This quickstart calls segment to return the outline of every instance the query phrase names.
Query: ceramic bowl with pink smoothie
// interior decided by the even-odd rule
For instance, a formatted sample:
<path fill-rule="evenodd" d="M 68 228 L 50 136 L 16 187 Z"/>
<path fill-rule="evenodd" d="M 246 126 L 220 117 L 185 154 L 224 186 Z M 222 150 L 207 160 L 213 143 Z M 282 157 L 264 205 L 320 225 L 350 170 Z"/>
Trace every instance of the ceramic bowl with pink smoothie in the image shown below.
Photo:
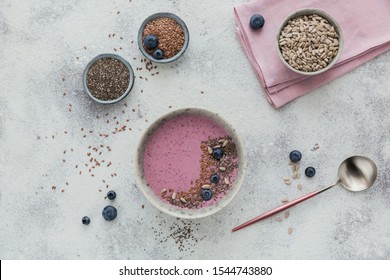
<path fill-rule="evenodd" d="M 182 218 L 201 218 L 215 213 L 229 204 L 237 193 L 243 181 L 246 168 L 246 157 L 241 143 L 234 128 L 216 113 L 196 108 L 187 108 L 171 112 L 155 121 L 147 130 L 142 138 L 138 149 L 136 165 L 137 185 L 149 201 L 160 210 L 171 215 Z"/>

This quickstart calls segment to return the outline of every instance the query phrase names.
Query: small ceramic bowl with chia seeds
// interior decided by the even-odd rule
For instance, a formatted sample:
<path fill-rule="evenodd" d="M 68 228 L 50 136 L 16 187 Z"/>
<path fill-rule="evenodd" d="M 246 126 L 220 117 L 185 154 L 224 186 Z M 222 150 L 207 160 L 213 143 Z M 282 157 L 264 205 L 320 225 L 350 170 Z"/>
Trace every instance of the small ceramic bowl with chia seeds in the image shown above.
<path fill-rule="evenodd" d="M 161 63 L 169 63 L 174 61 L 181 57 L 185 52 L 189 43 L 189 32 L 187 27 L 183 20 L 174 14 L 168 13 L 156 13 L 146 18 L 140 26 L 138 34 L 138 45 L 140 50 L 146 58 L 154 62 Z"/>
<path fill-rule="evenodd" d="M 149 201 L 158 209 L 170 215 L 181 218 L 191 219 L 200 218 L 214 214 L 227 206 L 233 199 L 238 192 L 242 184 L 246 170 L 246 156 L 241 140 L 232 125 L 217 113 L 198 108 L 183 108 L 171 112 L 158 118 L 146 131 L 141 139 L 138 147 L 135 171 L 138 187 Z"/>
<path fill-rule="evenodd" d="M 121 101 L 129 94 L 133 86 L 135 78 L 133 70 L 130 64 L 123 58 L 117 55 L 108 53 L 106 54 L 101 54 L 92 59 L 87 65 L 83 74 L 83 86 L 90 98 L 99 103 L 104 104 L 113 104 Z"/>

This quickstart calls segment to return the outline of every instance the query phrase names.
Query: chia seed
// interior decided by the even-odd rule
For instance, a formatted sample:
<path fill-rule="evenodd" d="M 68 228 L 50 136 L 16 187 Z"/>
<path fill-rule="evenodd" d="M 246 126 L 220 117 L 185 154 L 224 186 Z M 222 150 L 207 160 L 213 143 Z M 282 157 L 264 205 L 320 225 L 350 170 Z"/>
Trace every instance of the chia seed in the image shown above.
<path fill-rule="evenodd" d="M 92 65 L 89 70 L 87 74 L 87 86 L 91 94 L 98 99 L 103 100 L 114 100 L 122 96 L 126 91 L 129 85 L 130 81 L 130 75 L 129 70 L 124 63 L 116 59 L 110 58 L 102 58 Z"/>

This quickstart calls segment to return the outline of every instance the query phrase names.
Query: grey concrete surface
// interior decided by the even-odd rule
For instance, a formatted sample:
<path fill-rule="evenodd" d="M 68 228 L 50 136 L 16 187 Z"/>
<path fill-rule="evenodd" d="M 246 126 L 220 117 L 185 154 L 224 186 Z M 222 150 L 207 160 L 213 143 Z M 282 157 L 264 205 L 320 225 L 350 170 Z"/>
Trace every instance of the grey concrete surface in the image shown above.
<path fill-rule="evenodd" d="M 233 5 L 246 1 L 114 0 L 63 1 L 45 0 L 23 1 L 0 0 L 0 259 L 390 259 L 390 115 L 390 52 L 385 53 L 348 74 L 277 110 L 268 104 L 235 35 Z M 139 139 L 151 122 L 172 109 L 194 106 L 218 112 L 233 124 L 243 139 L 248 156 L 248 172 L 241 190 L 230 205 L 215 215 L 195 221 L 179 220 L 159 212 L 142 195 L 136 186 L 133 163 Z M 154 76 L 147 70 L 135 42 L 139 24 L 150 14 L 163 11 L 173 12 L 185 20 L 191 33 L 190 47 L 183 58 L 170 65 L 159 65 Z M 379 168 L 378 181 L 372 189 L 362 193 L 350 193 L 340 187 L 331 190 L 290 210 L 288 219 L 280 215 L 233 234 L 230 228 L 280 204 L 282 199 L 292 199 L 335 181 L 339 162 L 352 154 L 364 154 L 374 158 Z M 114 52 L 129 60 L 136 71 L 137 77 L 133 91 L 125 101 L 113 106 L 101 106 L 91 101 L 83 91 L 81 77 L 84 66 L 96 55 L 105 52 Z M 317 175 L 310 180 L 302 177 L 289 186 L 283 184 L 283 178 L 291 175 L 287 154 L 294 148 L 303 151 L 302 168 L 311 165 L 317 167 Z M 113 203 L 120 213 L 114 222 L 105 222 L 101 216 L 102 207 L 111 203 L 104 199 L 107 185 L 118 192 L 117 199 Z M 90 146 L 97 147 L 104 145 L 98 158 L 113 164 L 88 171 Z M 86 214 L 93 220 L 89 226 L 82 226 L 81 219 Z M 111 133 L 122 125 L 128 125 L 125 132 Z M 101 133 L 111 134 L 108 138 L 99 137 Z M 299 182 L 304 190 L 296 189 Z M 316 143 L 320 148 L 312 151 Z"/>

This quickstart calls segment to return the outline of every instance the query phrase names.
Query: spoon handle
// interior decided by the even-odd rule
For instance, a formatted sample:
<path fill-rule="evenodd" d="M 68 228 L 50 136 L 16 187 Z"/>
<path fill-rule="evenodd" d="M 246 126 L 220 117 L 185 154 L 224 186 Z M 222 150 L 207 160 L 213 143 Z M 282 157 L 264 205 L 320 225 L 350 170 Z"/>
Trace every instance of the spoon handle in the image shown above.
<path fill-rule="evenodd" d="M 248 221 L 232 229 L 232 233 L 233 232 L 237 231 L 252 224 L 262 220 L 287 209 L 302 202 L 315 196 L 331 188 L 337 184 L 338 183 L 331 185 L 317 191 L 315 191 L 304 196 L 296 199 L 292 201 L 273 209 L 267 212 Z"/>

